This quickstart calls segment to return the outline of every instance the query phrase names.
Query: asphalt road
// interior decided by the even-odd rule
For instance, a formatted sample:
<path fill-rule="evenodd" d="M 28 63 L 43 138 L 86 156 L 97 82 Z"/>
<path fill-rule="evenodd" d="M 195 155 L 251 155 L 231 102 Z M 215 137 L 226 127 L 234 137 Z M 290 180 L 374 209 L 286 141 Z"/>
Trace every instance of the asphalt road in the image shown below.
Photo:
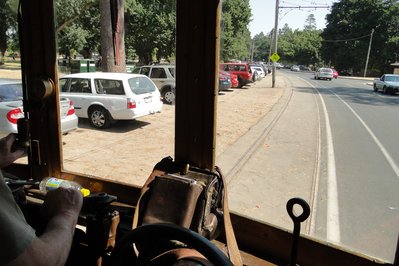
<path fill-rule="evenodd" d="M 297 77 L 308 83 L 319 97 L 320 122 L 320 155 L 317 198 L 314 208 L 317 212 L 313 234 L 322 237 L 326 237 L 328 241 L 339 243 L 351 249 L 357 250 L 389 261 L 393 261 L 395 249 L 398 239 L 399 227 L 399 137 L 399 95 L 389 96 L 374 92 L 368 81 L 362 80 L 339 79 L 331 81 L 314 80 L 312 74 L 300 73 Z"/>

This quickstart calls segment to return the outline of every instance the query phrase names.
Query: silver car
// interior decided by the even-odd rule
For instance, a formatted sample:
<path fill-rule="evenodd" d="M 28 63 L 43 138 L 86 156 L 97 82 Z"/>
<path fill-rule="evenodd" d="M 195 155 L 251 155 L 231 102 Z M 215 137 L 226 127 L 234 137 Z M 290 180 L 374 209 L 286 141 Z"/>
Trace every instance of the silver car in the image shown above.
<path fill-rule="evenodd" d="M 17 81 L 8 81 L 2 80 L 0 84 L 0 133 L 2 136 L 9 133 L 17 133 L 17 120 L 24 117 L 22 98 L 23 100 L 22 83 Z M 61 131 L 64 134 L 76 129 L 77 129 L 78 125 L 78 118 L 75 113 L 74 107 L 72 103 L 68 98 L 62 97 L 60 101 Z"/>
<path fill-rule="evenodd" d="M 142 74 L 148 76 L 156 85 L 160 92 L 164 102 L 168 104 L 175 104 L 175 65 L 148 65 L 146 66 L 142 66 L 134 69 L 133 73 Z"/>
<path fill-rule="evenodd" d="M 321 79 L 332 80 L 333 78 L 333 70 L 330 68 L 319 68 L 315 73 L 314 79 L 319 80 L 317 79 Z"/>

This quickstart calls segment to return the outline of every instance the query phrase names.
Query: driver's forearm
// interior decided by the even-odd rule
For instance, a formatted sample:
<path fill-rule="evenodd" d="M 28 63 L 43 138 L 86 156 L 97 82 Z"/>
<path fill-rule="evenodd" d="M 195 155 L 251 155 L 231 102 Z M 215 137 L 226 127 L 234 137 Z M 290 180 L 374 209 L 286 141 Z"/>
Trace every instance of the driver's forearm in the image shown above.
<path fill-rule="evenodd" d="M 65 214 L 61 214 L 52 218 L 49 222 L 44 233 L 38 238 L 34 239 L 29 247 L 25 251 L 8 265 L 59 265 L 64 265 L 68 257 L 70 250 L 77 221 L 78 215 Z"/>

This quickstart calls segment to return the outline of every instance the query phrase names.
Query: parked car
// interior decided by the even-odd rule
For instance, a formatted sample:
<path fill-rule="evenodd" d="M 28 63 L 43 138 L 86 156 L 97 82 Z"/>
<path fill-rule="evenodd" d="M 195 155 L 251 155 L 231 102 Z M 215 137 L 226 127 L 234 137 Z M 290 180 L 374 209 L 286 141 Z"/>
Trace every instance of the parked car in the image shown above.
<path fill-rule="evenodd" d="M 24 117 L 23 106 L 23 91 L 21 82 L 13 81 L 8 81 L 0 84 L 0 132 L 5 134 L 18 132 L 17 127 L 17 120 Z M 78 117 L 76 116 L 74 107 L 71 100 L 65 97 L 60 97 L 60 109 L 61 131 L 64 135 L 65 134 L 78 128 Z"/>
<path fill-rule="evenodd" d="M 148 65 L 146 66 L 136 67 L 133 71 L 133 73 L 146 75 L 155 83 L 160 92 L 164 102 L 168 104 L 174 104 L 175 102 L 176 91 L 175 88 L 175 65 Z"/>
<path fill-rule="evenodd" d="M 385 94 L 394 94 L 399 91 L 399 75 L 395 74 L 385 74 L 380 77 L 381 78 L 373 80 L 373 85 L 374 91 L 378 91 L 380 90 Z"/>
<path fill-rule="evenodd" d="M 253 82 L 253 74 L 251 69 L 248 63 L 221 63 L 219 66 L 221 70 L 223 70 L 233 74 L 236 74 L 238 79 L 239 83 L 238 87 L 241 87 L 249 83 Z"/>
<path fill-rule="evenodd" d="M 290 70 L 292 71 L 299 72 L 300 70 L 299 66 L 296 65 L 292 65 L 294 66 L 291 66 Z"/>
<path fill-rule="evenodd" d="M 236 74 L 230 73 L 229 72 L 230 78 L 232 85 L 231 87 L 233 88 L 237 88 L 239 85 L 238 76 Z M 226 73 L 228 73 L 227 71 Z"/>
<path fill-rule="evenodd" d="M 88 118 L 91 125 L 96 128 L 103 129 L 108 127 L 114 122 L 118 120 L 132 120 L 147 115 L 161 112 L 163 104 L 160 98 L 160 93 L 153 81 L 144 75 L 137 74 L 92 72 L 90 73 L 80 73 L 63 76 L 59 81 L 60 94 L 69 98 L 73 101 L 75 108 L 76 116 L 84 118 Z"/>
<path fill-rule="evenodd" d="M 230 77 L 230 74 L 227 72 L 219 70 L 218 79 L 219 79 L 219 83 L 218 90 L 220 91 L 224 91 L 230 89 L 232 85 Z"/>
<path fill-rule="evenodd" d="M 321 79 L 332 80 L 333 78 L 333 70 L 330 68 L 320 68 L 315 72 L 314 79 L 319 80 L 317 79 Z"/>
<path fill-rule="evenodd" d="M 337 79 L 339 75 L 337 70 L 333 68 L 332 67 L 333 73 L 333 78 Z"/>
<path fill-rule="evenodd" d="M 260 66 L 251 66 L 251 68 L 254 73 L 255 70 L 258 74 L 258 78 L 259 77 L 258 79 L 260 79 L 264 78 L 266 75 L 266 74 L 262 67 Z"/>

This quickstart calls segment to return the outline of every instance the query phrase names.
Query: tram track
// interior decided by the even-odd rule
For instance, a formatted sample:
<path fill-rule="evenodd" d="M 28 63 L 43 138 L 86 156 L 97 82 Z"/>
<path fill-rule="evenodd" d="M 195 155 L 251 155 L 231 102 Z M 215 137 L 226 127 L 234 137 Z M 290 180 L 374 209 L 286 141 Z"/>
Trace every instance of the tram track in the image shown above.
<path fill-rule="evenodd" d="M 236 175 L 257 150 L 262 143 L 270 133 L 278 122 L 284 112 L 289 104 L 293 93 L 292 86 L 285 86 L 281 88 L 284 89 L 284 92 L 279 100 L 266 115 L 243 136 L 234 143 L 229 149 L 225 151 L 225 154 L 229 153 L 237 155 L 238 152 L 232 152 L 231 148 L 232 149 L 240 149 L 240 155 L 235 157 L 234 162 L 230 161 L 232 167 L 225 172 L 225 176 L 228 184 L 231 183 Z M 248 139 L 252 139 L 252 144 L 248 146 Z M 242 143 L 245 143 L 245 149 L 242 149 Z"/>

